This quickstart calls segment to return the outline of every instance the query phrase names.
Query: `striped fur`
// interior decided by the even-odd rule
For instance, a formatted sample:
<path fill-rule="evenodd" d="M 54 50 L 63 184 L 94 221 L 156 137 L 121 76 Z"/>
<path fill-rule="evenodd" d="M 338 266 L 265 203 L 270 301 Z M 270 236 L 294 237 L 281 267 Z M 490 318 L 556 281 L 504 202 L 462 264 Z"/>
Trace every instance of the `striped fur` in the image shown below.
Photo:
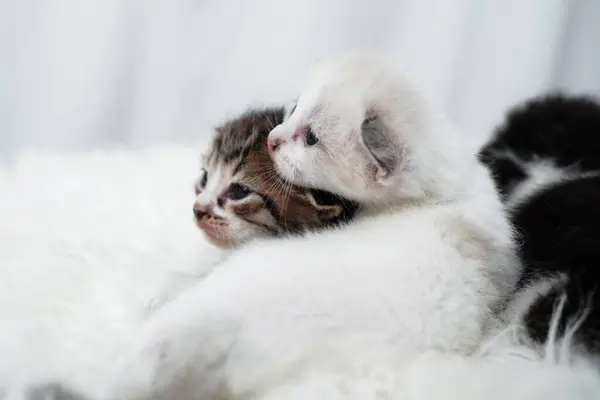
<path fill-rule="evenodd" d="M 327 192 L 312 190 L 292 185 L 281 178 L 276 172 L 267 150 L 266 143 L 269 132 L 284 120 L 284 108 L 268 108 L 259 110 L 250 110 L 238 117 L 227 121 L 216 128 L 212 143 L 203 159 L 203 167 L 196 185 L 196 206 L 209 212 L 197 215 L 197 223 L 214 245 L 222 247 L 235 247 L 257 236 L 297 233 L 331 226 L 350 220 L 357 208 L 356 204 Z"/>

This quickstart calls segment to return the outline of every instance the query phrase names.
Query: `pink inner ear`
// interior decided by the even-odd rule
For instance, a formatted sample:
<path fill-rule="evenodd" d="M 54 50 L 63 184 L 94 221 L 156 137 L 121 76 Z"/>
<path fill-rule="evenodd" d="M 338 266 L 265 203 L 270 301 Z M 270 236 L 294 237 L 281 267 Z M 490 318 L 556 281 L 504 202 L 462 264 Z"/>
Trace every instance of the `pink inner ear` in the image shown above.
<path fill-rule="evenodd" d="M 294 131 L 292 135 L 292 140 L 295 140 L 300 137 L 304 137 L 307 135 L 308 131 L 308 127 L 306 126 L 298 126 Z"/>

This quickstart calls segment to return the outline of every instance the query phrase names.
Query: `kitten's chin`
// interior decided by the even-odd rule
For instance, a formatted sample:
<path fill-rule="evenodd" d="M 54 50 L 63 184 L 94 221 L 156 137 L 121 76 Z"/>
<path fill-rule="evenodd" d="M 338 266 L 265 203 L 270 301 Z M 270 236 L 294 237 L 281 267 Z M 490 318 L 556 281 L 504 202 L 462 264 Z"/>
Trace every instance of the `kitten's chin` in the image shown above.
<path fill-rule="evenodd" d="M 238 241 L 234 240 L 228 233 L 226 226 L 214 226 L 209 224 L 204 221 L 196 221 L 196 224 L 200 229 L 209 243 L 216 247 L 227 249 L 238 247 L 239 245 Z"/>
<path fill-rule="evenodd" d="M 232 241 L 228 239 L 218 238 L 214 237 L 210 235 L 205 232 L 205 236 L 209 243 L 214 246 L 219 248 L 226 249 L 230 249 L 235 248 L 239 246 L 239 244 Z"/>
<path fill-rule="evenodd" d="M 222 235 L 217 235 L 214 233 L 204 229 L 202 229 L 205 237 L 210 244 L 216 247 L 226 249 L 237 248 L 240 244 L 233 240 L 229 237 Z"/>

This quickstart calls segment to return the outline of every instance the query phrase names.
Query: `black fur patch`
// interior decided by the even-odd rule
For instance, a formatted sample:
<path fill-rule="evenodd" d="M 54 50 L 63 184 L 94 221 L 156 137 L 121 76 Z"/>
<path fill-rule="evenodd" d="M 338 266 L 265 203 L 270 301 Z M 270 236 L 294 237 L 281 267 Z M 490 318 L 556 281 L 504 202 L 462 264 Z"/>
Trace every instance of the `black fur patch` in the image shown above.
<path fill-rule="evenodd" d="M 583 171 L 600 170 L 600 104 L 590 97 L 572 97 L 556 94 L 531 100 L 515 108 L 509 112 L 503 125 L 496 130 L 495 136 L 482 150 L 480 156 L 483 162 L 489 165 L 493 163 L 496 158 L 490 153 L 510 150 L 522 160 L 531 160 L 534 156 L 551 159 L 561 166 L 569 166 L 577 163 Z M 504 168 L 497 168 L 501 173 Z"/>
<path fill-rule="evenodd" d="M 512 160 L 508 158 L 498 158 L 493 152 L 488 150 L 484 150 L 479 155 L 480 160 L 490 169 L 494 178 L 497 187 L 504 201 L 518 183 L 523 181 L 528 177 L 527 172 Z"/>
<path fill-rule="evenodd" d="M 520 288 L 542 277 L 563 273 L 567 278 L 564 282 L 536 300 L 526 315 L 526 325 L 531 338 L 542 343 L 547 339 L 552 315 L 561 297 L 566 294 L 566 302 L 559 320 L 559 334 L 564 332 L 565 326 L 582 316 L 583 311 L 588 314 L 575 334 L 575 342 L 600 353 L 600 294 L 597 290 L 600 283 L 600 177 L 584 177 L 543 187 L 512 211 L 511 220 L 521 236 L 521 256 L 525 270 L 519 282 Z M 506 156 L 507 150 L 523 162 L 538 158 L 550 160 L 560 167 L 577 166 L 580 172 L 600 172 L 600 105 L 591 98 L 553 95 L 532 100 L 511 111 L 491 142 L 482 149 L 479 159 L 492 170 L 498 190 L 505 196 L 510 194 L 515 185 L 527 178 L 527 171 Z"/>
<path fill-rule="evenodd" d="M 559 329 L 563 329 L 568 320 L 575 318 L 589 306 L 589 314 L 574 336 L 596 350 L 600 350 L 600 294 L 597 290 L 600 283 L 600 176 L 566 182 L 544 190 L 531 198 L 515 210 L 512 219 L 515 226 L 523 235 L 521 251 L 525 269 L 519 285 L 523 286 L 541 276 L 550 276 L 557 273 L 567 274 L 567 280 L 563 287 L 554 290 L 537 301 L 526 316 L 527 327 L 532 337 L 538 340 L 545 340 L 550 322 L 550 316 L 556 301 L 564 293 L 567 297 L 563 315 L 559 321 Z"/>

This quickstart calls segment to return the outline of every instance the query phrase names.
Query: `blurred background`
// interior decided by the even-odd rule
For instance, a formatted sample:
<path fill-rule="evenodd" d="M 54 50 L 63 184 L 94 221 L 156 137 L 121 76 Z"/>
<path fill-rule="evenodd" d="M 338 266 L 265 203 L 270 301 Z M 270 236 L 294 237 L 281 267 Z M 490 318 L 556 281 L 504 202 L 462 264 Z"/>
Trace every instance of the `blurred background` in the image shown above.
<path fill-rule="evenodd" d="M 309 67 L 318 57 L 351 49 L 373 47 L 395 54 L 427 81 L 453 120 L 475 138 L 485 138 L 502 117 L 508 107 L 528 97 L 556 89 L 600 95 L 600 0 L 161 0 L 1 0 L 0 5 L 0 152 L 11 153 L 23 148 L 84 149 L 118 145 L 139 146 L 194 143 L 209 135 L 210 125 L 251 105 L 276 104 L 294 98 Z"/>

